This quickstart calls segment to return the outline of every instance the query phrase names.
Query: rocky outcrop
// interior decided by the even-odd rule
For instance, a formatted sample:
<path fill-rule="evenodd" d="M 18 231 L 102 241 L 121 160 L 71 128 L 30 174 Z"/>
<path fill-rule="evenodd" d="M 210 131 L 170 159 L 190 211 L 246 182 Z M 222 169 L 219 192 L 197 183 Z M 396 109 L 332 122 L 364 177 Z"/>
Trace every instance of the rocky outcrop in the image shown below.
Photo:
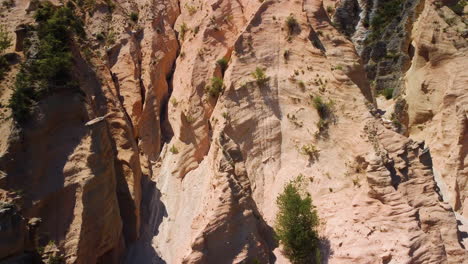
<path fill-rule="evenodd" d="M 448 189 L 444 198 L 459 213 L 465 215 L 466 164 L 466 130 L 465 88 L 466 77 L 460 70 L 466 59 L 466 40 L 464 36 L 466 29 L 466 14 L 462 13 L 463 4 L 455 2 L 420 1 L 404 3 L 397 7 L 403 11 L 395 18 L 382 24 L 382 34 L 379 41 L 359 43 L 356 39 L 363 32 L 355 31 L 353 37 L 356 44 L 363 47 L 362 55 L 364 62 L 370 61 L 366 67 L 369 78 L 374 80 L 378 91 L 384 88 L 396 89 L 392 94 L 397 97 L 392 109 L 382 102 L 384 108 L 391 110 L 385 115 L 401 128 L 400 131 L 413 138 L 426 141 L 434 157 L 434 167 L 441 175 L 443 183 Z M 337 22 L 344 17 L 349 19 L 357 12 L 345 1 L 338 6 L 334 17 Z M 366 14 L 370 14 L 368 21 L 372 21 L 372 13 L 376 14 L 392 10 L 383 10 L 379 13 L 379 6 L 391 5 L 377 2 L 377 6 L 371 6 L 367 3 L 361 3 L 361 17 L 365 20 Z M 388 45 L 397 47 L 398 52 L 391 53 Z M 367 38 L 372 35 L 372 25 L 370 25 Z M 381 42 L 383 38 L 389 40 L 384 46 Z"/>
<path fill-rule="evenodd" d="M 230 236 L 234 226 L 223 227 L 225 222 L 238 222 L 238 205 L 223 197 L 233 194 L 231 185 L 224 187 L 225 194 L 216 200 L 212 198 L 218 187 L 217 167 L 218 133 L 223 133 L 238 146 L 254 201 L 261 216 L 269 226 L 274 226 L 275 198 L 285 182 L 301 174 L 308 180 L 307 189 L 312 195 L 323 223 L 321 228 L 324 257 L 331 263 L 344 261 L 356 263 L 389 261 L 422 263 L 428 259 L 444 259 L 454 263 L 462 261 L 466 254 L 458 242 L 456 220 L 449 205 L 439 202 L 427 157 L 419 145 L 413 148 L 408 139 L 378 124 L 379 135 L 370 140 L 365 129 L 367 122 L 377 122 L 367 111 L 373 100 L 365 100 L 372 92 L 350 74 L 361 67 L 359 59 L 350 41 L 340 37 L 320 5 L 306 0 L 303 6 L 281 1 L 270 1 L 262 4 L 235 42 L 229 66 L 224 76 L 225 91 L 220 95 L 209 119 L 213 134 L 208 153 L 199 164 L 182 178 L 177 177 L 180 172 L 174 165 L 187 162 L 187 152 L 181 149 L 177 137 L 163 150 L 156 180 L 167 215 L 159 226 L 152 243 L 159 256 L 168 262 L 219 262 L 215 254 L 222 245 L 215 246 L 210 242 L 215 234 L 218 241 L 227 241 L 233 244 L 228 251 L 237 248 L 237 239 Z M 326 139 L 316 138 L 318 115 L 308 102 L 311 95 L 332 99 L 335 103 L 335 123 L 329 129 Z M 381 179 L 373 179 L 380 174 L 369 166 L 369 172 L 355 167 L 356 160 L 369 164 L 372 157 L 377 157 L 378 170 L 382 171 Z M 383 150 L 389 153 L 409 152 L 393 166 L 388 159 L 385 163 L 380 156 Z M 235 263 L 245 260 L 259 252 L 250 248 L 250 238 L 246 241 L 244 254 L 230 257 Z M 298 24 L 296 33 L 288 37 L 285 21 L 292 11 Z M 312 144 L 321 151 L 317 160 L 301 154 L 301 147 Z M 257 230 L 260 222 L 246 219 L 250 226 L 244 228 L 252 231 L 252 238 L 261 235 L 259 241 L 267 241 L 267 237 Z M 397 192 L 392 181 L 395 166 L 415 178 L 411 181 L 401 174 Z M 278 263 L 286 262 L 279 249 L 260 242 L 261 248 L 272 251 Z M 250 73 L 261 67 L 267 77 L 267 82 L 257 82 Z M 191 128 L 191 123 L 181 114 L 181 132 Z M 316 34 L 325 51 L 310 41 L 310 34 Z M 412 192 L 419 193 L 418 198 L 409 197 Z M 369 191 L 380 187 L 387 191 Z M 382 197 L 388 194 L 391 199 L 384 201 Z M 187 107 L 183 103 L 171 107 Z M 437 239 L 437 234 L 443 234 L 443 239 Z M 189 202 L 191 207 L 180 206 Z M 427 245 L 414 253 L 422 244 Z M 408 159 L 411 163 L 399 164 Z M 446 234 L 447 225 L 452 231 Z M 380 223 L 385 223 L 380 232 Z M 440 245 L 447 245 L 448 251 Z M 432 217 L 437 215 L 433 224 Z"/>
<path fill-rule="evenodd" d="M 462 19 L 448 8 L 438 8 L 426 1 L 296 1 L 270 0 L 266 1 L 220 0 L 210 1 L 140 0 L 135 2 L 103 1 L 81 4 L 68 3 L 85 26 L 87 39 L 73 38 L 70 44 L 73 60 L 73 76 L 80 88 L 56 91 L 39 99 L 32 119 L 19 125 L 9 120 L 2 121 L 0 128 L 5 135 L 0 141 L 0 199 L 18 205 L 22 210 L 1 218 L 9 224 L 0 241 L 16 239 L 0 248 L 0 257 L 17 262 L 29 257 L 29 251 L 41 252 L 43 259 L 57 258 L 70 263 L 289 263 L 274 237 L 276 198 L 286 183 L 300 176 L 304 181 L 303 191 L 311 194 L 320 219 L 320 246 L 323 263 L 463 263 L 468 257 L 458 225 L 459 213 L 466 216 L 466 157 L 467 125 L 464 66 L 466 53 Z M 24 23 L 33 23 L 32 13 L 26 13 L 27 1 L 18 1 L 2 21 L 13 16 L 22 17 L 8 22 L 11 30 Z M 376 99 L 376 90 L 395 88 L 398 101 Z M 327 104 L 329 116 L 322 116 L 314 107 L 314 98 Z M 435 179 L 439 174 L 448 187 L 443 193 Z M 26 222 L 41 218 L 41 224 L 27 227 Z M 0 101 L 6 106 L 10 94 L 1 94 Z M 209 92 L 214 85 L 220 86 L 216 93 Z M 382 12 L 402 11 L 388 16 Z M 384 14 L 385 21 L 374 21 Z M 18 68 L 12 67 L 12 76 Z"/>
<path fill-rule="evenodd" d="M 107 52 L 104 45 L 98 44 L 91 53 L 87 44 L 78 40 L 72 44 L 75 78 L 79 83 L 81 91 L 64 91 L 52 94 L 41 100 L 35 112 L 36 119 L 21 125 L 21 129 L 13 129 L 10 136 L 4 139 L 5 147 L 1 159 L 1 169 L 6 175 L 0 186 L 9 195 L 18 194 L 15 202 L 22 205 L 25 217 L 40 217 L 44 223 L 37 229 L 39 248 L 54 240 L 67 263 L 113 263 L 123 256 L 125 245 L 137 240 L 140 233 L 140 211 L 142 178 L 152 174 L 148 169 L 149 159 L 154 160 L 161 144 L 145 145 L 148 151 L 140 151 L 139 141 L 142 136 L 139 127 L 139 120 L 132 120 L 126 109 L 127 101 L 123 95 L 129 89 L 119 83 L 125 83 L 125 77 L 120 77 L 111 71 L 119 65 L 125 65 L 125 59 L 120 59 L 119 54 L 125 54 L 125 47 L 131 47 L 132 55 L 141 51 L 152 55 L 153 59 L 144 63 L 134 61 L 137 83 L 144 85 L 140 67 L 151 67 L 152 82 L 147 83 L 148 96 L 142 95 L 149 102 L 141 107 L 148 110 L 139 111 L 139 118 L 149 111 L 152 117 L 143 123 L 151 129 L 145 132 L 146 137 L 159 131 L 160 111 L 153 106 L 164 104 L 164 87 L 160 87 L 167 79 L 153 76 L 156 72 L 162 76 L 169 74 L 177 49 L 172 25 L 177 14 L 177 4 L 169 3 L 172 9 L 158 5 L 154 12 L 142 15 L 140 19 L 149 19 L 160 25 L 148 24 L 146 37 L 141 39 L 143 32 L 132 33 L 130 28 L 125 30 L 129 33 L 118 37 L 120 42 Z M 119 4 L 112 10 L 106 5 L 96 8 L 87 6 L 75 11 L 77 15 L 86 10 L 82 18 L 90 31 L 95 29 L 92 25 L 109 23 L 123 29 L 128 18 L 127 8 Z M 112 45 L 111 37 L 115 42 L 115 34 L 106 30 L 107 41 L 106 45 Z M 160 52 L 162 39 L 171 47 L 167 52 Z M 98 57 L 99 53 L 108 53 L 109 64 Z M 165 57 L 157 68 L 153 68 L 153 60 Z M 143 47 L 139 47 L 139 41 L 145 41 Z M 165 32 L 160 31 L 160 26 L 166 27 Z M 18 9 L 24 8 L 19 4 Z"/>
<path fill-rule="evenodd" d="M 235 143 L 224 134 L 220 134 L 218 141 L 218 148 L 214 154 L 214 159 L 219 163 L 215 165 L 215 174 L 210 184 L 212 188 L 209 198 L 213 202 L 209 202 L 202 212 L 211 212 L 206 215 L 198 215 L 195 219 L 206 220 L 206 225 L 198 225 L 202 227 L 196 233 L 188 255 L 184 258 L 183 263 L 221 263 L 251 261 L 259 261 L 263 263 L 270 263 L 270 250 L 274 243 L 272 230 L 266 225 L 258 211 L 254 201 L 251 196 L 251 189 L 240 149 Z M 239 225 L 232 225 L 230 221 L 237 221 Z M 225 241 L 223 244 L 218 241 Z"/>
<path fill-rule="evenodd" d="M 414 58 L 405 78 L 405 88 L 403 96 L 407 103 L 408 122 L 410 129 L 409 133 L 411 137 L 426 140 L 431 149 L 434 159 L 434 167 L 441 175 L 449 190 L 448 195 L 444 199 L 457 211 L 467 217 L 466 193 L 467 189 L 466 180 L 468 176 L 466 164 L 467 154 L 467 113 L 466 82 L 468 77 L 462 69 L 466 63 L 467 54 L 467 43 L 461 32 L 466 29 L 466 25 L 461 22 L 462 17 L 458 16 L 450 8 L 437 6 L 432 3 L 425 8 L 415 26 L 412 33 L 413 39 L 411 44 L 414 48 Z"/>
<path fill-rule="evenodd" d="M 23 252 L 26 248 L 26 244 L 28 240 L 27 235 L 27 228 L 25 219 L 20 215 L 15 206 L 11 204 L 1 203 L 0 206 L 0 259 Z"/>

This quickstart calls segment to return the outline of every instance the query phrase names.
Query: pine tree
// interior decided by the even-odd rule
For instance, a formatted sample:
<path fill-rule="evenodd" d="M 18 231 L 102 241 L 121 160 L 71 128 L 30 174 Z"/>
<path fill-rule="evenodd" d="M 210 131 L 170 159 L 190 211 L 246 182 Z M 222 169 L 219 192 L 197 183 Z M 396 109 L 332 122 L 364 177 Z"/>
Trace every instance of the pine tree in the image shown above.
<path fill-rule="evenodd" d="M 275 229 L 277 237 L 283 246 L 283 252 L 290 260 L 293 264 L 312 263 L 312 257 L 314 256 L 315 263 L 320 262 L 320 256 L 318 236 L 316 230 L 319 220 L 316 212 L 313 208 L 311 196 L 307 195 L 304 199 L 299 192 L 297 181 L 292 181 L 285 186 L 283 193 L 278 196 L 277 200 L 277 204 L 279 208 L 279 212 L 276 218 L 276 225 Z"/>

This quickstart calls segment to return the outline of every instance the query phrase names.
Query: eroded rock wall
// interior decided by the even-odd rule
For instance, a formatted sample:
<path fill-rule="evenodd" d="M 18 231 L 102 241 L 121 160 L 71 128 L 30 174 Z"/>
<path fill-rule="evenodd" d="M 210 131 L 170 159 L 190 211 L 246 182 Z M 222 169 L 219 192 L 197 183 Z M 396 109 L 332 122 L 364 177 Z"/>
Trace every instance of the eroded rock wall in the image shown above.
<path fill-rule="evenodd" d="M 160 122 L 162 106 L 168 93 L 167 78 L 170 74 L 178 49 L 178 45 L 172 28 L 179 11 L 177 2 L 168 1 L 155 3 L 97 2 L 81 6 L 71 2 L 68 6 L 74 6 L 75 14 L 84 24 L 87 36 L 85 42 L 75 37 L 71 44 L 74 78 L 79 84 L 80 90 L 54 92 L 38 102 L 33 118 L 22 124 L 2 123 L 2 129 L 5 133 L 2 142 L 1 170 L 4 174 L 1 183 L 3 199 L 19 204 L 22 208 L 22 215 L 27 218 L 38 217 L 41 221 L 33 240 L 37 240 L 36 249 L 51 243 L 56 244 L 66 263 L 117 263 L 124 255 L 126 247 L 140 237 L 140 210 L 142 191 L 142 179 L 151 176 L 150 163 L 155 161 L 160 150 Z M 2 10 L 10 29 L 24 23 L 34 23 L 32 17 L 38 6 L 19 1 L 7 10 Z M 133 11 L 145 27 L 139 26 L 130 18 Z M 3 98 L 2 105 L 8 105 L 8 98 Z"/>
<path fill-rule="evenodd" d="M 466 217 L 467 213 L 467 144 L 467 88 L 468 76 L 463 69 L 466 65 L 468 48 L 466 38 L 466 15 L 459 16 L 446 6 L 441 6 L 434 2 L 427 2 L 427 6 L 421 14 L 412 32 L 413 39 L 411 44 L 414 48 L 414 58 L 405 78 L 405 89 L 402 97 L 407 103 L 407 111 L 411 137 L 425 140 L 430 148 L 434 158 L 434 168 L 441 176 L 448 189 L 445 198 L 456 211 Z"/>
<path fill-rule="evenodd" d="M 33 237 L 39 247 L 53 241 L 66 263 L 288 263 L 274 237 L 276 198 L 286 183 L 300 176 L 304 179 L 304 190 L 311 194 L 320 219 L 320 246 L 324 263 L 465 263 L 468 254 L 463 246 L 455 212 L 465 214 L 466 100 L 464 71 L 466 42 L 460 34 L 461 20 L 446 27 L 443 18 L 449 10 L 437 8 L 427 1 L 404 2 L 404 12 L 385 25 L 384 34 L 369 45 L 362 41 L 368 32 L 364 24 L 375 15 L 379 6 L 366 1 L 249 1 L 245 0 L 185 1 L 166 0 L 129 2 L 120 0 L 98 2 L 76 8 L 85 26 L 87 41 L 73 41 L 74 73 L 81 91 L 65 91 L 53 94 L 40 101 L 34 118 L 21 126 L 15 126 L 11 119 L 2 121 L 1 131 L 7 135 L 0 141 L 1 199 L 19 205 L 24 219 L 40 218 L 41 222 Z M 405 135 L 383 112 L 372 81 L 386 78 L 390 75 L 407 118 Z M 17 1 L 2 22 L 14 15 L 23 18 L 7 24 L 11 29 L 22 23 L 33 23 L 32 13 L 27 14 L 28 2 Z M 312 103 L 318 97 L 329 104 L 332 114 L 323 121 Z M 448 185 L 449 198 L 441 196 L 433 173 L 439 173 Z M 224 81 L 219 96 L 207 93 L 214 76 Z M 379 59 L 376 76 L 369 76 L 369 61 L 372 56 Z M 401 55 L 381 51 L 379 43 L 393 44 Z M 18 242 L 12 254 L 35 249 Z M 285 24 L 290 15 L 297 21 L 291 29 Z M 258 68 L 266 75 L 264 79 L 253 76 Z M 2 92 L 2 104 L 8 100 L 8 92 Z M 228 61 L 226 70 L 218 60 Z"/>

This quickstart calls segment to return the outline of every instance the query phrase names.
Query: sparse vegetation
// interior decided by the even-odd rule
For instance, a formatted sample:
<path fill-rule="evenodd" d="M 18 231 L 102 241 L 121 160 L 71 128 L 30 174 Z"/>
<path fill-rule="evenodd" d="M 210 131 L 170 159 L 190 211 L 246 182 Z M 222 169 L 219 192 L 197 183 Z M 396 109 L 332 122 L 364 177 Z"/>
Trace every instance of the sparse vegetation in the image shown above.
<path fill-rule="evenodd" d="M 457 17 L 452 17 L 450 18 L 444 17 L 445 22 L 449 25 L 452 26 L 454 25 L 457 19 L 455 18 Z"/>
<path fill-rule="evenodd" d="M 187 114 L 186 117 L 187 122 L 191 124 L 195 122 L 195 119 L 191 114 Z"/>
<path fill-rule="evenodd" d="M 82 1 L 78 1 L 78 5 L 82 6 L 84 10 L 88 12 L 88 13 L 91 17 L 93 16 L 96 9 L 96 0 L 80 0 Z"/>
<path fill-rule="evenodd" d="M 361 187 L 361 185 L 359 181 L 359 178 L 355 177 L 357 178 L 353 178 L 352 183 L 353 181 L 353 186 L 360 187 Z"/>
<path fill-rule="evenodd" d="M 178 154 L 179 152 L 178 148 L 174 145 L 173 144 L 169 150 L 172 154 Z"/>
<path fill-rule="evenodd" d="M 460 16 L 462 16 L 464 11 L 465 6 L 467 5 L 467 1 L 465 0 L 459 0 L 457 3 L 449 7 L 453 12 Z"/>
<path fill-rule="evenodd" d="M 265 74 L 263 70 L 259 67 L 258 66 L 252 74 L 256 81 L 259 86 L 263 86 L 268 81 L 268 77 Z"/>
<path fill-rule="evenodd" d="M 331 6 L 327 6 L 327 8 L 326 9 L 328 14 L 332 14 L 334 12 L 334 8 Z"/>
<path fill-rule="evenodd" d="M 188 31 L 188 28 L 185 22 L 180 26 L 179 34 L 180 32 L 180 37 L 183 41 L 184 40 L 186 32 Z"/>
<path fill-rule="evenodd" d="M 277 198 L 277 203 L 279 210 L 276 220 L 275 230 L 278 239 L 283 246 L 283 251 L 286 257 L 294 264 L 317 263 L 320 261 L 319 241 L 316 229 L 319 224 L 319 220 L 317 213 L 312 204 L 312 200 L 309 194 L 301 196 L 300 189 L 300 177 L 294 181 L 289 182 L 285 187 L 283 191 Z"/>
<path fill-rule="evenodd" d="M 332 112 L 331 108 L 332 102 L 325 103 L 321 97 L 319 96 L 317 96 L 313 98 L 313 104 L 317 111 L 319 115 L 322 120 L 327 120 L 331 116 Z"/>
<path fill-rule="evenodd" d="M 304 82 L 302 80 L 298 82 L 298 85 L 301 90 L 305 90 L 306 86 Z"/>
<path fill-rule="evenodd" d="M 96 40 L 97 40 L 101 42 L 105 40 L 105 35 L 101 32 L 96 35 Z"/>
<path fill-rule="evenodd" d="M 4 55 L 5 51 L 12 45 L 12 38 L 6 29 L 5 25 L 0 25 L 0 79 L 4 79 L 3 78 L 5 74 L 9 69 L 9 64 L 6 59 Z"/>
<path fill-rule="evenodd" d="M 6 50 L 7 49 L 12 46 L 12 41 L 13 39 L 7 30 L 5 26 L 6 25 L 0 25 L 0 56 L 3 56 Z"/>
<path fill-rule="evenodd" d="M 392 99 L 394 90 L 394 88 L 387 87 L 383 89 L 379 91 L 378 90 L 378 94 L 380 94 L 384 96 L 387 100 Z"/>
<path fill-rule="evenodd" d="M 298 26 L 299 26 L 297 21 L 293 15 L 291 13 L 286 19 L 286 24 L 288 31 L 288 35 L 292 35 Z"/>
<path fill-rule="evenodd" d="M 115 44 L 116 39 L 116 35 L 114 31 L 109 31 L 111 32 L 108 32 L 105 38 L 106 45 L 110 46 L 111 45 Z"/>
<path fill-rule="evenodd" d="M 178 103 L 177 99 L 174 97 L 173 96 L 170 100 L 171 104 L 175 107 L 177 107 Z"/>
<path fill-rule="evenodd" d="M 217 60 L 216 64 L 220 67 L 222 73 L 224 76 L 224 73 L 228 66 L 228 60 L 226 58 L 222 58 L 218 60 Z"/>
<path fill-rule="evenodd" d="M 392 123 L 395 127 L 395 129 L 396 127 L 399 131 L 403 126 L 399 120 L 396 114 L 394 113 L 392 113 L 391 118 Z"/>
<path fill-rule="evenodd" d="M 290 56 L 290 52 L 287 48 L 285 51 L 284 49 L 283 56 L 283 57 L 285 60 L 286 62 L 289 58 Z"/>
<path fill-rule="evenodd" d="M 297 127 L 303 127 L 303 122 L 298 120 L 298 119 L 295 114 L 289 114 L 288 112 L 287 116 L 288 120 L 292 123 Z"/>
<path fill-rule="evenodd" d="M 218 97 L 219 95 L 222 91 L 224 86 L 223 84 L 223 80 L 221 78 L 217 77 L 213 77 L 211 80 L 211 84 L 207 86 L 206 85 L 205 91 L 212 97 Z"/>
<path fill-rule="evenodd" d="M 390 51 L 386 53 L 385 57 L 389 59 L 394 59 L 400 57 L 401 54 L 398 52 L 392 51 Z"/>
<path fill-rule="evenodd" d="M 47 244 L 46 246 L 41 246 L 36 249 L 39 254 L 43 260 L 47 260 L 46 261 L 45 263 L 52 264 L 61 264 L 65 263 L 65 259 L 63 255 L 60 252 L 55 242 L 56 241 L 50 240 Z"/>
<path fill-rule="evenodd" d="M 320 151 L 312 144 L 306 144 L 301 147 L 301 154 L 309 156 L 312 159 L 317 159 Z"/>
<path fill-rule="evenodd" d="M 105 0 L 106 3 L 110 12 L 112 13 L 114 10 L 116 6 L 114 2 L 111 0 Z"/>
<path fill-rule="evenodd" d="M 378 7 L 376 12 L 371 21 L 370 20 L 371 33 L 367 37 L 365 42 L 370 43 L 378 39 L 383 33 L 386 27 L 390 24 L 392 20 L 400 14 L 402 10 L 402 4 L 401 0 L 392 0 L 385 2 Z"/>
<path fill-rule="evenodd" d="M 72 10 L 65 6 L 57 8 L 48 2 L 43 2 L 39 7 L 35 14 L 35 19 L 38 24 L 37 29 L 37 41 L 32 42 L 38 53 L 32 58 L 28 58 L 28 62 L 22 65 L 16 78 L 14 91 L 9 101 L 9 107 L 12 109 L 13 117 L 18 122 L 24 121 L 29 117 L 36 102 L 43 97 L 55 91 L 63 89 L 78 89 L 76 82 L 72 80 L 71 71 L 72 61 L 72 57 L 69 46 L 71 39 L 72 32 L 80 36 L 84 36 L 84 32 L 81 21 L 77 20 Z"/>
<path fill-rule="evenodd" d="M 342 71 L 343 70 L 343 66 L 341 65 L 336 65 L 334 68 L 332 65 L 331 69 L 332 71 L 339 70 L 337 71 Z"/>
<path fill-rule="evenodd" d="M 313 98 L 313 105 L 317 111 L 319 115 L 320 119 L 317 125 L 319 132 L 317 135 L 319 135 L 327 130 L 333 114 L 332 109 L 333 102 L 329 101 L 328 103 L 324 102 L 320 96 L 317 96 Z"/>
<path fill-rule="evenodd" d="M 190 6 L 192 5 L 185 4 L 185 6 L 190 16 L 194 15 L 197 11 L 197 8 L 194 6 Z"/>
<path fill-rule="evenodd" d="M 2 2 L 2 6 L 8 9 L 12 8 L 15 4 L 14 0 L 5 0 Z"/>
<path fill-rule="evenodd" d="M 132 22 L 137 23 L 139 18 L 139 14 L 135 12 L 131 12 L 130 17 L 131 21 L 134 21 Z"/>
<path fill-rule="evenodd" d="M 65 263 L 65 258 L 63 256 L 59 255 L 51 255 L 50 257 L 49 255 L 48 262 L 46 263 L 51 264 L 61 264 Z"/>

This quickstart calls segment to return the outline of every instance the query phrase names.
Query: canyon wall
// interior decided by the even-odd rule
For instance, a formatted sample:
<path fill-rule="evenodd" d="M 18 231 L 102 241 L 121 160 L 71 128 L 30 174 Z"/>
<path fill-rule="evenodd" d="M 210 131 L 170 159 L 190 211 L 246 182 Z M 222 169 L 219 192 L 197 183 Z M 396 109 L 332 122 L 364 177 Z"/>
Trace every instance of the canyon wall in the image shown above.
<path fill-rule="evenodd" d="M 44 2 L 15 0 L 12 5 L 2 5 L 0 22 L 17 42 L 7 50 L 11 65 L 1 82 L 0 201 L 0 263 L 38 263 L 56 260 L 66 263 L 289 263 L 275 237 L 276 198 L 287 183 L 299 177 L 303 180 L 303 190 L 311 195 L 319 217 L 320 249 L 323 263 L 465 263 L 467 259 L 468 176 L 466 164 L 468 143 L 467 82 L 466 12 L 454 8 L 457 2 L 410 1 L 250 0 L 165 0 L 52 2 L 58 8 L 69 8 L 84 26 L 85 38 L 75 34 L 69 42 L 72 59 L 72 76 L 79 89 L 57 89 L 34 101 L 32 115 L 25 121 L 16 120 L 10 108 L 15 78 L 24 65 L 36 59 L 29 46 L 35 31 L 26 25 L 37 25 L 34 14 L 44 6 Z M 319 99 L 331 110 L 325 118 L 313 107 Z"/>

